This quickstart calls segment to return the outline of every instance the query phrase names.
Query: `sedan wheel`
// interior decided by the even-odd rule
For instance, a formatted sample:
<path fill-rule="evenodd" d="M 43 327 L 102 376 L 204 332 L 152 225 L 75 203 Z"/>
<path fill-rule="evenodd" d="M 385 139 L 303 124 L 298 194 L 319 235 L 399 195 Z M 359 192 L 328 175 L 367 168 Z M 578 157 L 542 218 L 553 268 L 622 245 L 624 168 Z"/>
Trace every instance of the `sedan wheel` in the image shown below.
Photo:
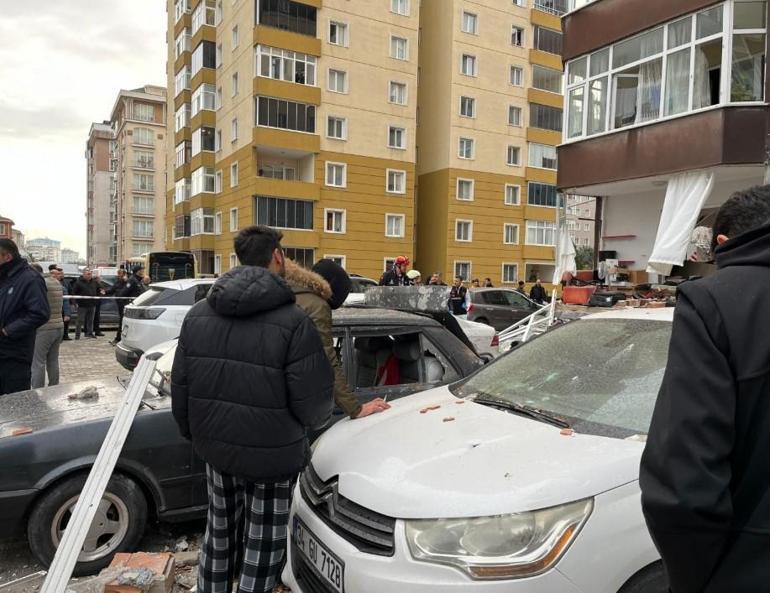
<path fill-rule="evenodd" d="M 78 558 L 78 562 L 90 562 L 99 559 L 116 551 L 118 547 L 124 539 L 128 530 L 129 514 L 126 504 L 112 493 L 106 493 L 98 507 L 95 516 L 85 540 L 82 551 Z M 56 548 L 59 544 L 74 510 L 78 497 L 75 496 L 63 504 L 57 512 L 51 525 L 51 537 Z"/>

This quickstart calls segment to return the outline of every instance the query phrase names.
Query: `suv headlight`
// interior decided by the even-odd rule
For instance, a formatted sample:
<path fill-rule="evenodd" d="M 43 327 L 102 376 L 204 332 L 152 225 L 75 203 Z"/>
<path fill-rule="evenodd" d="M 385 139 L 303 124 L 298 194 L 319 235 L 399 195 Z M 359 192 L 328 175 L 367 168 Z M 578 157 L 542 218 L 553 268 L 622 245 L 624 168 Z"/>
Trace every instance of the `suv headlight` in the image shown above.
<path fill-rule="evenodd" d="M 506 579 L 528 577 L 544 572 L 553 566 L 570 545 L 593 509 L 593 498 L 551 508 L 518 514 L 466 519 L 410 520 L 406 522 L 406 534 L 410 551 L 415 560 L 456 566 L 474 579 Z"/>

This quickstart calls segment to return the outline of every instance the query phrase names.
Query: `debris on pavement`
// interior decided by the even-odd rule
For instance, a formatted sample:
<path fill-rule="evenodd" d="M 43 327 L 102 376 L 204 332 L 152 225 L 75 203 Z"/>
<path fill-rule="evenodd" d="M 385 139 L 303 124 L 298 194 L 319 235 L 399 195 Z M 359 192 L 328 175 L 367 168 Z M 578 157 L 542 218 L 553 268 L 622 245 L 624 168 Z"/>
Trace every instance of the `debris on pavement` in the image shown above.
<path fill-rule="evenodd" d="M 176 541 L 175 546 L 175 552 L 183 552 L 188 550 L 190 546 L 187 540 L 186 536 L 182 536 Z"/>
<path fill-rule="evenodd" d="M 175 579 L 175 563 L 174 556 L 169 553 L 148 553 L 141 552 L 133 554 L 123 553 L 116 554 L 110 566 L 102 572 L 108 574 L 118 574 L 115 578 L 106 584 L 104 588 L 104 593 L 170 593 L 174 587 Z"/>
<path fill-rule="evenodd" d="M 73 400 L 83 400 L 98 399 L 99 397 L 98 387 L 94 386 L 88 386 L 79 392 L 68 395 L 68 399 Z"/>

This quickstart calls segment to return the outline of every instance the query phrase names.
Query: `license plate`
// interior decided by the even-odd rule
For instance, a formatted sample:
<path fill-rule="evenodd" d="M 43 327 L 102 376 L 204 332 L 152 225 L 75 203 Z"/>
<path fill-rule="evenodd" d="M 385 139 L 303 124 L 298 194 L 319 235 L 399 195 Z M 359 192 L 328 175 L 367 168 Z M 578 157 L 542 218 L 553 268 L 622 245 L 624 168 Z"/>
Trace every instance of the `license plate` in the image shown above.
<path fill-rule="evenodd" d="M 340 593 L 344 593 L 344 563 L 324 546 L 296 515 L 293 526 L 294 544 L 306 561 L 324 581 Z"/>

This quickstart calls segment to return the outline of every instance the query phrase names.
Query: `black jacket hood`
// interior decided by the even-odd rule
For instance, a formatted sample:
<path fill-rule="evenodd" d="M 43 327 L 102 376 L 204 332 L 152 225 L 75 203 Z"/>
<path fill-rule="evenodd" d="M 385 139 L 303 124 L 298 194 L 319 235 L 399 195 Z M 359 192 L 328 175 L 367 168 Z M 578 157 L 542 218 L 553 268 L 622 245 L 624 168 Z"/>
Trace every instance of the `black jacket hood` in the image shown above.
<path fill-rule="evenodd" d="M 253 315 L 257 313 L 273 310 L 281 306 L 295 302 L 295 296 L 284 280 L 274 275 L 265 268 L 254 266 L 239 266 L 230 270 L 217 280 L 207 296 L 207 302 L 218 314 L 231 317 L 244 317 Z"/>
<path fill-rule="evenodd" d="M 718 268 L 724 268 L 730 266 L 759 266 L 770 267 L 770 225 L 766 225 L 742 234 L 728 241 L 716 249 L 715 256 Z"/>

